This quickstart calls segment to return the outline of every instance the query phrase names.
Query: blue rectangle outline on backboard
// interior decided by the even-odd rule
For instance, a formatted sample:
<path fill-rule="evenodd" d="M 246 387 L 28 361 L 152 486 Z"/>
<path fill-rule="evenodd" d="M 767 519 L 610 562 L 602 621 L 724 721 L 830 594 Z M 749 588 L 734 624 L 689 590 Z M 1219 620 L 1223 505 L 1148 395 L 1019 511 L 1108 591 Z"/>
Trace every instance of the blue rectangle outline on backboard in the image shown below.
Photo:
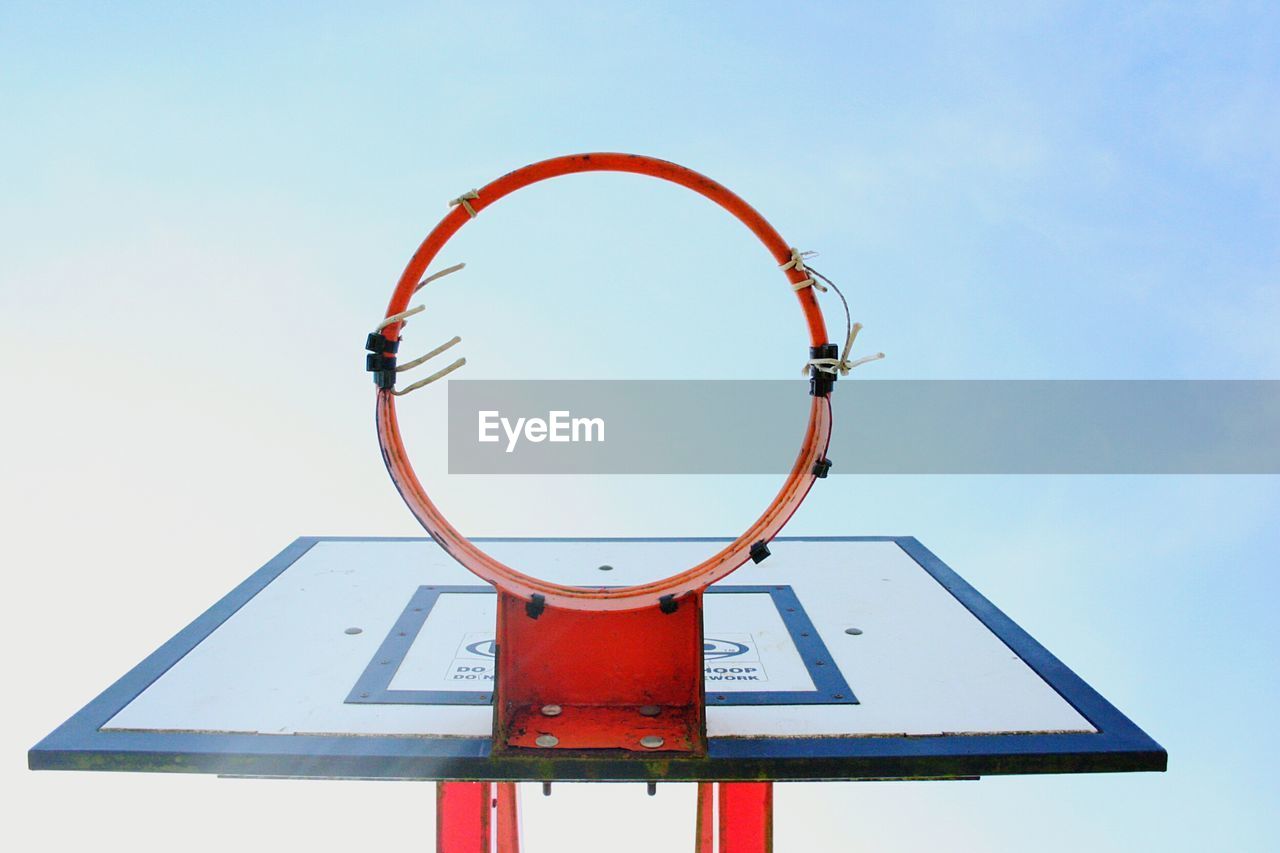
<path fill-rule="evenodd" d="M 894 542 L 1092 725 L 1096 732 L 872 737 L 711 737 L 707 757 L 645 755 L 644 760 L 600 758 L 548 751 L 528 757 L 492 754 L 490 737 L 367 736 L 103 730 L 112 718 L 319 542 L 432 541 L 422 537 L 300 537 L 28 751 L 30 769 L 192 772 L 295 778 L 455 779 L 552 781 L 559 779 L 682 781 L 719 780 L 824 780 L 890 778 L 944 778 L 1033 773 L 1163 771 L 1167 766 L 1166 750 L 911 536 L 801 536 L 775 538 L 777 542 Z M 482 542 L 730 542 L 728 537 L 502 538 L 475 539 Z"/>
<path fill-rule="evenodd" d="M 345 699 L 346 704 L 449 705 L 492 705 L 492 693 L 485 691 L 392 689 L 392 681 L 441 595 L 454 594 L 497 594 L 489 585 L 424 585 L 417 588 Z M 726 585 L 709 587 L 707 595 L 768 594 L 773 603 L 814 686 L 812 690 L 707 692 L 707 706 L 857 704 L 857 699 L 790 585 Z"/>

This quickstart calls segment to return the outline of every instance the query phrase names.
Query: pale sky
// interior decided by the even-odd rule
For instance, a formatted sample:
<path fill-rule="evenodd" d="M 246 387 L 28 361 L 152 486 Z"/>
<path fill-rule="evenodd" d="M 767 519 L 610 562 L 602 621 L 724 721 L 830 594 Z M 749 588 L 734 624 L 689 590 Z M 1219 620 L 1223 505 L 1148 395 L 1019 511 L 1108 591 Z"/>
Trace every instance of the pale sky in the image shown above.
<path fill-rule="evenodd" d="M 1280 349 L 1280 15 L 1271 4 L 946 4 L 755 3 L 323 4 L 4 4 L 0 16 L 0 339 L 7 392 L 1 439 L 11 634 L 4 786 L 16 813 L 4 832 L 34 848 L 67 849 L 122 836 L 137 850 L 221 850 L 245 841 L 319 850 L 430 843 L 432 790 L 426 785 L 262 783 L 194 778 L 28 774 L 23 751 L 298 534 L 412 535 L 418 530 L 380 467 L 361 345 L 411 252 L 457 194 L 539 158 L 590 150 L 634 151 L 675 160 L 728 184 L 847 288 L 868 349 L 889 353 L 862 378 L 1279 378 Z M 783 786 L 778 793 L 778 849 L 1274 850 L 1280 645 L 1274 626 L 1280 488 L 1273 477 L 834 477 L 804 506 L 787 533 L 914 534 L 1169 749 L 1166 775 L 986 779 L 977 783 Z M 522 192 L 451 243 L 441 261 L 469 267 L 434 287 L 414 347 L 462 334 L 467 378 L 794 378 L 805 357 L 800 311 L 751 236 L 699 197 L 635 177 L 581 176 Z M 733 535 L 770 497 L 773 478 L 448 478 L 443 472 L 441 388 L 403 403 L 421 472 L 464 532 L 495 535 Z M 654 850 L 692 838 L 691 792 L 632 787 L 528 798 L 527 850 L 600 850 L 592 833 L 615 819 L 628 830 L 609 850 Z"/>

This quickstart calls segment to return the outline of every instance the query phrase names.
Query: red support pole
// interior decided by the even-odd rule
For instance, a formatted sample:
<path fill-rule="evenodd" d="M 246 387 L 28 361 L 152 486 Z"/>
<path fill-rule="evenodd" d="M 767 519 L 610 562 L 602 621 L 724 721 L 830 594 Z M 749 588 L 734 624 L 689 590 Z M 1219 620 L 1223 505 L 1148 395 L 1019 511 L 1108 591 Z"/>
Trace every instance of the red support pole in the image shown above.
<path fill-rule="evenodd" d="M 772 853 L 773 791 L 771 782 L 736 782 L 719 784 L 719 853 Z"/>
<path fill-rule="evenodd" d="M 487 782 L 437 782 L 437 853 L 491 853 L 491 785 Z"/>
<path fill-rule="evenodd" d="M 715 853 L 714 846 L 716 783 L 712 782 L 699 782 L 697 792 L 697 823 L 695 853 Z"/>
<path fill-rule="evenodd" d="M 496 853 L 519 853 L 519 838 L 520 834 L 518 806 L 518 790 L 516 784 L 511 782 L 500 782 L 493 785 L 496 790 Z"/>

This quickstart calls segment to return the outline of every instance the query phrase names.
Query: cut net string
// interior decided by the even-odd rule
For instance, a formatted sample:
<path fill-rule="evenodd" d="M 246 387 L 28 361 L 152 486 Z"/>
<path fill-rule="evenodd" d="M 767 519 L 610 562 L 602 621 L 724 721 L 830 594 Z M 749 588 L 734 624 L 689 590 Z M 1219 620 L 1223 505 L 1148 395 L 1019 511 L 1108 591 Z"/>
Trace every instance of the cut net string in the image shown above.
<path fill-rule="evenodd" d="M 466 364 L 466 358 L 459 358 L 446 367 L 400 390 L 392 389 L 392 395 L 402 396 L 438 380 Z M 454 336 L 452 339 L 411 361 L 395 367 L 395 372 L 400 373 L 417 367 L 461 342 L 460 336 Z M 389 326 L 399 323 L 406 325 L 407 319 L 425 310 L 425 304 L 420 304 L 404 311 L 387 317 L 374 330 L 380 333 Z M 465 263 L 458 263 L 423 278 L 413 289 L 415 294 L 428 284 L 450 274 L 465 268 Z"/>
<path fill-rule="evenodd" d="M 403 323 L 409 318 L 425 310 L 425 304 L 421 304 L 398 313 L 388 316 L 375 327 L 375 332 L 381 332 L 386 328 L 397 323 Z M 445 276 L 463 269 L 467 264 L 459 263 L 427 276 L 416 285 L 413 292 L 415 294 L 428 284 Z"/>
<path fill-rule="evenodd" d="M 783 271 L 793 269 L 808 276 L 805 280 L 793 285 L 793 290 L 798 291 L 806 287 L 812 287 L 821 292 L 827 292 L 828 288 L 822 284 L 823 282 L 835 291 L 841 302 L 846 320 L 846 339 L 839 358 L 820 358 L 812 359 L 805 364 L 804 372 L 808 373 L 810 368 L 831 374 L 846 375 L 854 368 L 860 365 L 885 358 L 885 354 L 880 352 L 850 361 L 849 356 L 856 337 L 863 327 L 861 323 L 854 323 L 851 319 L 851 312 L 846 298 L 838 286 L 830 279 L 806 263 L 807 259 L 818 254 L 814 251 L 801 251 L 793 247 L 791 260 L 779 266 Z"/>
<path fill-rule="evenodd" d="M 414 360 L 398 366 L 395 368 L 396 372 L 404 372 L 420 365 L 447 350 L 461 341 L 460 336 L 454 336 L 452 339 Z"/>
<path fill-rule="evenodd" d="M 467 265 L 463 262 L 446 268 L 440 271 L 425 277 L 416 285 L 413 292 L 416 293 L 428 284 L 449 274 L 462 270 Z"/>
<path fill-rule="evenodd" d="M 467 359 L 463 358 L 459 358 L 449 365 L 425 378 L 414 383 L 402 389 L 398 390 L 393 389 L 391 392 L 396 397 L 402 396 L 436 381 L 465 365 Z"/>

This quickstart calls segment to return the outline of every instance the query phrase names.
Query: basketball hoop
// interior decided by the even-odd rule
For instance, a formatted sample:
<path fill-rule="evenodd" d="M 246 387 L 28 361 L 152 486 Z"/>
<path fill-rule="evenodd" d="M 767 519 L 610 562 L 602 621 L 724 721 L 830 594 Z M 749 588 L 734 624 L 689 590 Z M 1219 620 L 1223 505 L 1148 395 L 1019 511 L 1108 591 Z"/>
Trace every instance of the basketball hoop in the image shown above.
<path fill-rule="evenodd" d="M 836 378 L 883 354 L 849 357 L 859 329 L 838 286 L 811 266 L 753 209 L 726 188 L 688 169 L 647 157 L 605 153 L 562 157 L 527 166 L 453 200 L 452 209 L 424 240 L 400 278 L 385 316 L 365 342 L 377 392 L 377 430 L 386 465 L 404 500 L 434 540 L 333 537 L 298 538 L 28 752 L 32 769 L 197 772 L 242 777 L 435 780 L 437 853 L 510 853 L 519 849 L 518 782 L 608 782 L 697 783 L 697 853 L 773 850 L 773 782 L 961 778 L 1003 774 L 1166 770 L 1165 750 L 913 537 L 837 536 L 774 539 L 831 463 L 826 456 L 832 425 L 830 397 Z M 796 294 L 809 329 L 810 416 L 795 463 L 773 502 L 744 533 L 709 559 L 659 581 L 645 581 L 648 561 L 692 562 L 705 540 L 525 540 L 500 546 L 513 562 L 545 565 L 553 552 L 576 587 L 532 577 L 494 559 L 457 531 L 431 501 L 408 460 L 397 421 L 396 398 L 447 376 L 466 362 L 461 358 L 397 390 L 396 379 L 459 344 L 457 336 L 404 363 L 396 363 L 404 321 L 424 310 L 408 302 L 421 287 L 462 267 L 426 271 L 452 235 L 503 196 L 547 178 L 596 170 L 648 175 L 692 189 L 733 214 L 765 245 Z M 842 302 L 847 327 L 842 349 L 831 343 L 814 294 L 830 287 Z M 750 560 L 762 562 L 776 540 L 779 557 L 749 571 L 749 583 L 712 585 Z M 615 589 L 590 585 L 599 567 L 633 584 Z M 437 548 L 492 585 L 458 584 L 457 569 Z"/>

